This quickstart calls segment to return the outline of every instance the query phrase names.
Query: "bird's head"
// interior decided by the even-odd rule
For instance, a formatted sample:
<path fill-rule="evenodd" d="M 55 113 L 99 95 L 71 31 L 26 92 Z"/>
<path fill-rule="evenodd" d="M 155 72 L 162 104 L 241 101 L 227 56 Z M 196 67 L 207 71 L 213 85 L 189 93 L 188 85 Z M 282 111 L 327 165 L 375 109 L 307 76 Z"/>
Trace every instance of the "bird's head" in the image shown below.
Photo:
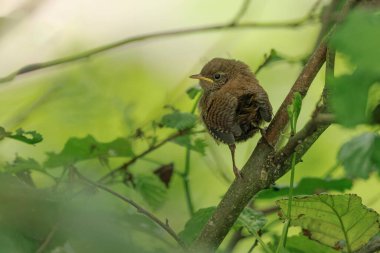
<path fill-rule="evenodd" d="M 246 75 L 251 73 L 248 66 L 242 62 L 236 60 L 219 58 L 214 58 L 205 65 L 202 69 L 200 74 L 192 75 L 189 77 L 191 78 L 200 80 L 200 85 L 204 91 L 214 91 L 220 89 L 220 88 L 236 78 L 240 75 Z"/>

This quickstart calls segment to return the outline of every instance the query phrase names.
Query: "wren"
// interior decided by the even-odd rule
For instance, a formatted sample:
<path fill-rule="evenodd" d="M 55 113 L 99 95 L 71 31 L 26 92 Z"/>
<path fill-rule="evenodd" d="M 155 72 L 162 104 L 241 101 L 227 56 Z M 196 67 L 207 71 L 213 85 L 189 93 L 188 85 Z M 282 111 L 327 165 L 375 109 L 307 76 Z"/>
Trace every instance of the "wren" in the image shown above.
<path fill-rule="evenodd" d="M 241 174 L 235 163 L 235 143 L 245 141 L 250 138 L 259 131 L 265 136 L 265 133 L 261 127 L 262 123 L 271 121 L 272 117 L 272 108 L 267 94 L 251 71 L 248 65 L 240 61 L 230 59 L 214 58 L 203 67 L 200 74 L 190 76 L 190 78 L 199 79 L 203 93 L 200 99 L 199 104 L 201 118 L 208 131 L 217 142 L 221 142 L 227 144 L 231 152 L 233 168 L 233 172 L 237 178 L 241 178 Z"/>

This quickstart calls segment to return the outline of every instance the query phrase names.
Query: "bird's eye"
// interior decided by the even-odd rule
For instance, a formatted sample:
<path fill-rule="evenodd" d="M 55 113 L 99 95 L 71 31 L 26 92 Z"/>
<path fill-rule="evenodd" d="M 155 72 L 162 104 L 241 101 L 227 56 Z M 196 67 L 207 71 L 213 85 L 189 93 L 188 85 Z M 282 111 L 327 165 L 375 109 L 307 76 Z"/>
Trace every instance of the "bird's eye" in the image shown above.
<path fill-rule="evenodd" d="M 220 79 L 221 75 L 219 73 L 215 73 L 217 74 L 214 74 L 214 79 L 216 80 Z"/>

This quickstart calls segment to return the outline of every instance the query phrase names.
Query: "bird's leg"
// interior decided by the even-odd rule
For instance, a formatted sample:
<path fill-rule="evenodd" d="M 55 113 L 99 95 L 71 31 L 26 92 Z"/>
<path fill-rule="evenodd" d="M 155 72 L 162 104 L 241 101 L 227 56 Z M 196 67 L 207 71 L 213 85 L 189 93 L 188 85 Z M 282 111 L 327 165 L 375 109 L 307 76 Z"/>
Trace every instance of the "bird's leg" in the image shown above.
<path fill-rule="evenodd" d="M 241 179 L 242 177 L 242 176 L 239 170 L 236 166 L 235 159 L 235 153 L 236 145 L 234 144 L 230 144 L 228 145 L 231 152 L 233 167 L 233 171 L 235 175 L 235 177 Z"/>
<path fill-rule="evenodd" d="M 267 137 L 266 130 L 266 128 L 258 127 L 258 129 L 259 129 L 262 136 L 269 146 L 273 148 L 274 150 L 274 147 L 270 142 Z"/>

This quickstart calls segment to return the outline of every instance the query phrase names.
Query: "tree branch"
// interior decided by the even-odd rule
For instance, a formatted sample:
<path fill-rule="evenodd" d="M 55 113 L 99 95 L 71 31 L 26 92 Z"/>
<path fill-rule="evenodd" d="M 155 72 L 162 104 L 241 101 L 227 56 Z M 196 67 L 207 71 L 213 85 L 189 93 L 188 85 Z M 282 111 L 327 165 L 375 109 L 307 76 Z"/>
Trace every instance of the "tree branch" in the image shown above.
<path fill-rule="evenodd" d="M 14 80 L 18 76 L 31 72 L 55 66 L 77 61 L 83 59 L 87 59 L 92 56 L 129 44 L 148 40 L 173 36 L 177 36 L 190 34 L 234 29 L 261 28 L 293 28 L 313 22 L 313 16 L 309 12 L 306 16 L 296 20 L 283 22 L 271 23 L 259 22 L 233 23 L 214 25 L 184 29 L 140 35 L 126 38 L 121 40 L 85 51 L 73 55 L 52 60 L 44 62 L 36 63 L 27 65 L 7 75 L 0 78 L 0 84 Z"/>
<path fill-rule="evenodd" d="M 244 15 L 248 9 L 249 5 L 251 0 L 243 0 L 243 2 L 239 10 L 233 19 L 232 18 L 231 25 L 236 25 Z"/>
<path fill-rule="evenodd" d="M 168 233 L 186 252 L 186 247 L 184 243 L 169 225 L 168 222 L 163 222 L 159 219 L 152 213 L 142 207 L 138 204 L 132 200 L 118 193 L 103 185 L 96 182 L 94 182 L 85 177 L 81 174 L 77 171 L 79 170 L 74 169 L 75 172 L 79 178 L 87 183 L 105 191 L 109 193 L 126 202 L 134 207 L 140 213 L 144 215 L 148 218 L 154 222 Z"/>
<path fill-rule="evenodd" d="M 191 134 L 195 134 L 199 132 L 190 132 L 190 129 L 188 129 L 186 130 L 179 131 L 171 135 L 154 145 L 149 147 L 149 148 L 137 155 L 127 162 L 126 162 L 117 168 L 112 170 L 100 178 L 97 182 L 101 183 L 105 181 L 105 180 L 114 176 L 119 172 L 126 170 L 129 166 L 133 164 L 139 159 L 154 151 L 162 146 L 168 142 L 178 137 Z"/>

